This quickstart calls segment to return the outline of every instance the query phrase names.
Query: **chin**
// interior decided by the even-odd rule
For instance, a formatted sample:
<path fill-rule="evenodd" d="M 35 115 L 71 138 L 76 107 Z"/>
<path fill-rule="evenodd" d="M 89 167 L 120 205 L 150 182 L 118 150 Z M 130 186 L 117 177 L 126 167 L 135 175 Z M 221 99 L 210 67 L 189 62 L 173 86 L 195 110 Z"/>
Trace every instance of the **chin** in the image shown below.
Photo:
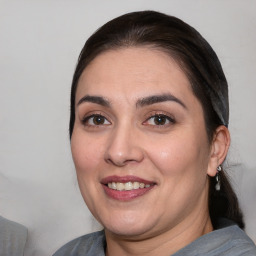
<path fill-rule="evenodd" d="M 139 227 L 134 227 L 128 226 L 130 227 L 125 226 L 119 227 L 121 226 L 112 226 L 104 228 L 109 232 L 119 236 L 128 237 L 139 237 L 146 233 L 148 229 L 146 228 Z"/>
<path fill-rule="evenodd" d="M 110 223 L 106 221 L 104 225 L 104 222 L 103 225 L 107 231 L 120 236 L 140 236 L 144 234 L 149 232 L 153 228 L 152 217 L 151 219 L 151 223 L 148 221 L 144 220 L 141 218 L 136 218 L 132 217 L 134 218 L 123 220 L 125 219 L 119 220 L 121 219 L 116 218 L 116 221 Z"/>

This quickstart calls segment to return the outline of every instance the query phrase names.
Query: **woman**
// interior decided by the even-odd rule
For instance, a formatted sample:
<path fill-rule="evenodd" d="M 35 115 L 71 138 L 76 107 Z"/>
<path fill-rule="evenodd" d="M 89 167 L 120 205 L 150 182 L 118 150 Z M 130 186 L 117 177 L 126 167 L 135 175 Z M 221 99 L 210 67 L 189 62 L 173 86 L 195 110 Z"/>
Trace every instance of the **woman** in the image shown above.
<path fill-rule="evenodd" d="M 229 110 L 227 82 L 216 54 L 198 32 L 177 18 L 154 12 L 147 11 L 126 14 L 107 23 L 88 39 L 80 55 L 73 79 L 71 98 L 70 136 L 72 154 L 82 195 L 88 207 L 94 216 L 103 226 L 104 230 L 75 239 L 61 248 L 55 255 L 191 255 L 256 255 L 255 245 L 241 229 L 244 225 L 237 199 L 222 169 L 222 164 L 226 157 L 230 142 L 228 127 Z"/>

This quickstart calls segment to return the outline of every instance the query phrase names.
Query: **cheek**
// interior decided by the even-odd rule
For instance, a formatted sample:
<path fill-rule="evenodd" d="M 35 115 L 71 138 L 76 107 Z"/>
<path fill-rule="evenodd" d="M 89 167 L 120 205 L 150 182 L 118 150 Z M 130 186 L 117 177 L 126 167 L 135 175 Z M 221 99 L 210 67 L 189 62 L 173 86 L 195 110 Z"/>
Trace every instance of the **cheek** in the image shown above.
<path fill-rule="evenodd" d="M 95 167 L 99 165 L 100 159 L 102 159 L 103 150 L 102 149 L 102 143 L 101 143 L 97 140 L 92 140 L 89 136 L 89 138 L 83 134 L 81 134 L 74 132 L 71 139 L 71 148 L 73 160 L 76 168 L 77 173 L 78 177 L 80 175 L 90 175 L 95 169 Z"/>
<path fill-rule="evenodd" d="M 154 142 L 155 147 L 150 147 L 150 153 L 148 150 L 148 155 L 150 155 L 151 160 L 158 168 L 164 175 L 172 175 L 170 176 L 182 175 L 187 172 L 194 172 L 199 173 L 201 169 L 201 171 L 206 171 L 207 167 L 207 156 L 208 148 L 205 143 L 202 143 L 202 141 L 196 139 L 196 136 L 189 136 L 189 132 L 180 136 L 179 135 L 173 136 L 165 140 L 159 141 Z"/>
<path fill-rule="evenodd" d="M 75 166 L 77 177 L 78 182 L 80 190 L 85 202 L 92 213 L 95 213 L 96 206 L 95 205 L 96 200 L 94 200 L 95 196 L 99 195 L 99 187 L 94 184 L 98 184 L 98 170 L 102 169 L 100 165 L 102 157 L 101 151 L 102 153 L 101 144 L 96 142 L 98 140 L 93 140 L 89 137 L 85 136 L 83 132 L 79 133 L 80 132 L 74 132 L 71 139 L 71 147 L 72 155 Z"/>

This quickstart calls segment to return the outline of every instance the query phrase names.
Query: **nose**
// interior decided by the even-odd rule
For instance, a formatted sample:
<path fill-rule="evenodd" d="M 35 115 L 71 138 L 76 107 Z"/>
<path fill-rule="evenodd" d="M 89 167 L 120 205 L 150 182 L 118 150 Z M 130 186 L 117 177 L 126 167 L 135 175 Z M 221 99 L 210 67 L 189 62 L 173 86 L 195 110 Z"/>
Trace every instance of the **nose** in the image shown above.
<path fill-rule="evenodd" d="M 130 127 L 119 127 L 114 130 L 111 135 L 109 139 L 105 154 L 105 161 L 108 163 L 121 167 L 133 162 L 134 163 L 138 163 L 142 161 L 144 157 L 143 149 L 142 148 L 140 144 L 139 134 L 135 130 Z"/>

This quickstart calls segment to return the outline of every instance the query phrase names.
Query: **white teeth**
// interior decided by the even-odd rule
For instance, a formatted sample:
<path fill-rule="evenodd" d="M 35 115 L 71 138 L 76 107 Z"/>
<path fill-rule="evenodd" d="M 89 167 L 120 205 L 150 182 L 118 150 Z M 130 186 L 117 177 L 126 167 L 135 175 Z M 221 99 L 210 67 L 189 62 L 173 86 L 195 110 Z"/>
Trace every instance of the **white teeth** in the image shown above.
<path fill-rule="evenodd" d="M 126 183 L 125 184 L 125 190 L 132 190 L 133 189 L 133 185 L 132 182 L 128 182 Z"/>
<path fill-rule="evenodd" d="M 125 189 L 125 187 L 124 183 L 116 183 L 117 190 L 121 191 Z"/>
<path fill-rule="evenodd" d="M 116 183 L 114 182 L 111 183 L 111 188 L 115 190 L 117 189 Z"/>
<path fill-rule="evenodd" d="M 134 182 L 133 185 L 134 190 L 135 189 L 139 189 L 139 182 Z"/>
<path fill-rule="evenodd" d="M 108 187 L 115 190 L 122 191 L 124 190 L 127 191 L 135 189 L 149 188 L 151 186 L 150 184 L 146 184 L 137 182 L 128 182 L 124 183 L 116 182 L 110 182 L 109 184 L 108 182 Z"/>

